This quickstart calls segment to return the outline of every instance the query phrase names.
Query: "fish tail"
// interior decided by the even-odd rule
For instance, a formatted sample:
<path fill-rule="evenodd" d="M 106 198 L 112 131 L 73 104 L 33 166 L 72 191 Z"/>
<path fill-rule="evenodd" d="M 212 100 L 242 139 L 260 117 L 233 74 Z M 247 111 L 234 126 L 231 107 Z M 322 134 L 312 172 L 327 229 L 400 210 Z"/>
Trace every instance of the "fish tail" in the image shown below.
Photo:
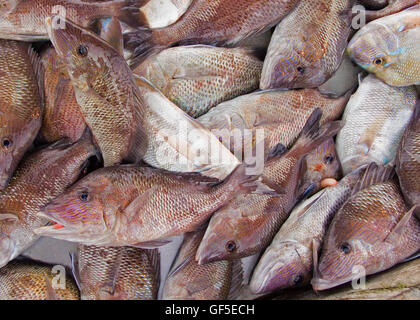
<path fill-rule="evenodd" d="M 124 34 L 124 46 L 125 50 L 131 52 L 131 56 L 128 60 L 128 63 L 132 69 L 139 65 L 146 57 L 157 51 L 163 50 L 164 46 L 155 43 L 153 35 L 153 30 L 146 28 L 137 28 L 136 31 L 131 32 Z"/>
<path fill-rule="evenodd" d="M 303 129 L 299 138 L 294 146 L 290 152 L 294 152 L 300 155 L 305 155 L 312 151 L 321 145 L 321 144 L 335 136 L 341 129 L 343 126 L 343 121 L 336 121 L 330 122 L 326 124 L 320 128 L 319 124 L 322 114 L 322 109 L 317 108 L 311 115 L 308 119 Z"/>
<path fill-rule="evenodd" d="M 372 161 L 367 167 L 364 173 L 362 178 L 357 182 L 352 191 L 352 195 L 353 195 L 360 191 L 369 187 L 369 186 L 385 182 L 391 180 L 395 175 L 395 171 L 394 167 L 389 165 L 387 166 L 381 166 Z"/>
<path fill-rule="evenodd" d="M 115 1 L 108 1 L 108 3 L 102 5 L 102 7 L 107 7 L 109 12 L 108 16 L 110 17 L 114 16 L 129 26 L 134 28 L 138 27 L 142 25 L 141 18 L 141 14 L 139 9 L 146 3 L 149 1 L 147 0 L 119 0 Z"/>
<path fill-rule="evenodd" d="M 259 185 L 257 181 L 259 177 L 259 175 L 252 174 L 252 170 L 248 170 L 250 169 L 246 164 L 242 163 L 236 167 L 232 173 L 226 178 L 224 183 L 235 186 L 234 190 L 236 192 L 239 190 L 240 193 L 251 193 L 257 190 Z"/>

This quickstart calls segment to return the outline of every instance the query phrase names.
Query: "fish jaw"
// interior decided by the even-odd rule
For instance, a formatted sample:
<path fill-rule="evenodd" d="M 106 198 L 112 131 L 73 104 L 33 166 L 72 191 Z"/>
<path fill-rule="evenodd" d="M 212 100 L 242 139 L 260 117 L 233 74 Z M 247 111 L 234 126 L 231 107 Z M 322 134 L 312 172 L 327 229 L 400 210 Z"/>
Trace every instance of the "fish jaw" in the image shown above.
<path fill-rule="evenodd" d="M 309 282 L 310 276 L 311 275 L 310 268 L 302 258 L 303 257 L 311 257 L 311 250 L 294 241 L 292 242 L 285 242 L 274 247 L 269 247 L 260 260 L 255 270 L 250 283 L 250 289 L 255 294 L 264 294 L 279 290 L 302 285 Z M 308 262 L 311 263 L 312 259 Z"/>
<path fill-rule="evenodd" d="M 311 280 L 311 284 L 315 292 L 316 291 L 321 291 L 330 289 L 341 285 L 353 281 L 353 276 L 349 276 L 338 280 L 329 280 L 316 277 Z"/>

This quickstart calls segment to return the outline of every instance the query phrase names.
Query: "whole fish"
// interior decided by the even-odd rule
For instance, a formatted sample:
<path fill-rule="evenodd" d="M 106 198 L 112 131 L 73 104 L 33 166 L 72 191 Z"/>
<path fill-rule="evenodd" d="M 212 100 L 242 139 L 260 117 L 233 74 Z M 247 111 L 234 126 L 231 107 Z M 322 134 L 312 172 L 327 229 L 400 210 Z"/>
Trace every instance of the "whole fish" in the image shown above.
<path fill-rule="evenodd" d="M 410 205 L 420 204 L 420 178 L 419 180 L 420 158 L 420 99 L 417 103 L 412 119 L 406 129 L 401 142 L 397 156 L 397 164 L 396 168 L 398 175 L 402 191 L 405 198 Z"/>
<path fill-rule="evenodd" d="M 352 0 L 320 0 L 318 1 L 300 1 L 296 7 L 276 28 L 269 46 L 262 73 L 260 85 L 261 90 L 275 88 L 313 88 L 318 87 L 327 81 L 337 70 L 341 64 L 351 31 L 351 14 Z"/>
<path fill-rule="evenodd" d="M 322 188 L 320 183 L 326 179 L 332 179 L 339 180 L 341 172 L 341 167 L 335 147 L 334 139 L 329 139 L 306 156 L 305 165 L 306 170 L 304 174 L 298 194 L 306 198 L 318 192 Z"/>
<path fill-rule="evenodd" d="M 76 285 L 71 277 L 66 276 L 63 280 L 60 273 L 53 273 L 54 266 L 31 261 L 12 261 L 7 266 L 0 268 L 0 300 L 79 300 L 79 292 Z M 66 281 L 56 283 L 60 286 L 55 287 L 53 284 L 57 280 L 57 276 L 61 276 L 58 281 Z M 60 272 L 65 272 L 64 266 L 62 271 L 58 270 Z"/>
<path fill-rule="evenodd" d="M 397 13 L 403 10 L 413 6 L 419 3 L 418 0 L 359 0 L 362 4 L 368 6 L 370 10 L 366 10 L 364 13 L 367 21 L 371 21 L 377 19 Z"/>
<path fill-rule="evenodd" d="M 401 88 L 389 86 L 377 78 L 373 75 L 368 75 L 361 83 L 360 87 L 350 100 L 343 115 L 343 119 L 345 124 L 343 128 L 337 136 L 336 143 L 337 150 L 343 169 L 343 173 L 346 174 L 354 170 L 364 164 L 374 161 L 382 166 L 394 162 L 398 146 L 401 140 L 404 130 L 410 119 L 413 112 L 416 101 L 416 90 L 412 87 L 407 87 Z"/>
<path fill-rule="evenodd" d="M 302 286 L 309 283 L 312 275 L 313 265 L 313 254 L 317 254 L 331 220 L 339 209 L 350 196 L 354 185 L 362 178 L 364 170 L 358 169 L 345 177 L 340 181 L 338 185 L 322 190 L 310 198 L 304 201 L 294 208 L 286 222 L 282 226 L 270 245 L 266 250 L 260 260 L 255 270 L 250 284 L 252 291 L 256 294 L 266 293 L 281 289 L 293 287 Z"/>
<path fill-rule="evenodd" d="M 147 27 L 152 28 L 162 28 L 172 24 L 178 20 L 187 10 L 191 4 L 193 0 L 171 0 L 167 1 L 157 0 L 149 0 L 139 9 L 140 13 L 140 20 L 141 24 Z"/>
<path fill-rule="evenodd" d="M 63 140 L 56 143 L 24 158 L 6 189 L 0 191 L 0 267 L 5 265 L 20 254 L 38 239 L 37 235 L 33 233 L 34 229 L 43 226 L 48 223 L 48 219 L 39 217 L 37 213 L 53 199 L 59 195 L 82 175 L 88 166 L 90 158 L 99 156 L 97 151 L 88 135 L 78 142 L 73 144 Z"/>
<path fill-rule="evenodd" d="M 69 138 L 74 142 L 80 139 L 86 128 L 79 106 L 77 102 L 72 84 L 65 65 L 58 56 L 55 50 L 50 47 L 41 54 L 41 62 L 44 72 L 43 78 L 44 84 L 45 107 L 40 135 L 42 140 L 51 143 L 59 140 L 63 138 Z"/>
<path fill-rule="evenodd" d="M 210 2 L 206 0 L 195 0 L 189 7 L 185 14 L 175 23 L 167 27 L 152 30 L 144 29 L 129 33 L 125 36 L 125 46 L 133 51 L 132 61 L 131 64 L 136 65 L 146 56 L 151 52 L 177 44 L 206 44 L 233 45 L 246 38 L 262 32 L 269 29 L 280 21 L 294 8 L 298 0 L 262 0 L 258 1 L 250 0 L 238 0 L 234 1 L 230 0 L 225 1 L 219 0 L 215 0 Z"/>
<path fill-rule="evenodd" d="M 354 36 L 349 44 L 347 51 L 350 57 L 363 68 L 372 73 L 391 86 L 407 86 L 416 84 L 420 85 L 420 6 L 417 6 L 399 13 L 376 20 L 366 25 Z"/>
<path fill-rule="evenodd" d="M 0 10 L 0 38 L 34 42 L 32 41 L 47 40 L 48 36 L 45 19 L 54 14 L 59 14 L 85 27 L 87 27 L 97 19 L 114 16 L 132 26 L 139 26 L 138 8 L 144 3 L 144 0 L 111 0 L 107 1 L 61 0 L 2 0 Z M 57 18 L 54 22 L 55 26 L 59 28 L 65 28 L 65 22 Z"/>
<path fill-rule="evenodd" d="M 49 226 L 38 228 L 35 233 L 42 235 L 90 245 L 123 246 L 135 246 L 149 247 L 168 243 L 162 239 L 192 231 L 207 221 L 211 214 L 224 205 L 238 193 L 256 190 L 256 183 L 252 183 L 257 177 L 247 175 L 246 167 L 241 165 L 223 182 L 212 178 L 207 178 L 195 173 L 185 174 L 174 173 L 153 168 L 124 165 L 126 166 L 109 167 L 95 171 L 77 183 L 61 196 L 52 201 L 39 215 L 50 219 L 63 227 L 59 229 Z"/>
<path fill-rule="evenodd" d="M 355 187 L 352 195 L 334 217 L 326 235 L 319 261 L 314 260 L 314 277 L 312 281 L 313 288 L 318 291 L 328 289 L 356 279 L 361 276 L 377 273 L 389 268 L 409 257 L 420 250 L 420 222 L 414 215 L 416 207 L 408 209 L 405 204 L 397 183 L 392 179 L 395 171 L 392 167 L 378 166 L 373 162 L 366 170 L 363 178 Z"/>
<path fill-rule="evenodd" d="M 159 249 L 147 250 L 130 247 L 103 247 L 79 245 L 77 253 L 73 258 L 73 271 L 80 289 L 81 300 L 152 300 L 156 299 L 159 286 L 160 260 Z"/>
<path fill-rule="evenodd" d="M 198 172 L 224 180 L 240 162 L 219 141 L 216 137 L 165 97 L 160 91 L 141 78 L 136 78 L 119 52 L 108 43 L 92 33 L 66 20 L 66 29 L 55 29 L 52 25 L 53 18 L 47 19 L 48 29 L 57 52 L 67 66 L 84 119 L 91 130 L 96 142 L 101 150 L 106 167 L 123 162 L 135 163 L 142 159 L 152 166 L 178 172 Z M 107 33 L 120 33 L 120 23 L 109 24 Z"/>
<path fill-rule="evenodd" d="M 242 265 L 240 260 L 215 262 L 204 265 L 199 265 L 195 260 L 195 254 L 204 234 L 205 229 L 194 233 L 189 233 L 185 234 L 183 243 L 182 243 L 164 286 L 162 298 L 164 300 L 232 300 L 241 287 L 242 281 Z"/>
<path fill-rule="evenodd" d="M 262 180 L 266 185 L 275 190 L 275 194 L 240 194 L 226 205 L 220 209 L 213 215 L 196 255 L 196 260 L 201 264 L 222 260 L 228 260 L 237 259 L 258 253 L 267 247 L 282 224 L 287 218 L 299 197 L 297 193 L 300 179 L 303 174 L 302 165 L 307 154 L 322 143 L 335 135 L 341 127 L 341 122 L 331 122 L 320 128 L 318 126 L 321 115 L 320 109 L 316 109 L 307 122 L 300 137 L 293 147 L 286 154 L 281 155 L 282 148 L 278 149 L 279 154 L 274 153 L 265 164 Z"/>
<path fill-rule="evenodd" d="M 314 89 L 305 89 L 303 90 L 292 90 L 288 91 L 272 90 L 248 94 L 223 103 L 213 108 L 206 114 L 198 118 L 198 121 L 214 133 L 238 158 L 242 159 L 243 151 L 254 150 L 253 146 L 248 146 L 247 142 L 242 140 L 248 130 L 252 136 L 257 136 L 257 132 L 263 130 L 266 154 L 280 144 L 289 149 L 295 142 L 309 117 L 315 109 L 320 108 L 322 112 L 321 125 L 340 117 L 349 98 L 349 94 L 336 98 L 325 96 Z M 241 139 L 236 139 L 239 132 Z"/>
<path fill-rule="evenodd" d="M 221 48 L 201 45 L 178 47 L 168 49 L 146 59 L 140 66 L 135 69 L 134 73 L 149 80 L 168 98 L 191 116 L 197 118 L 219 103 L 253 91 L 258 88 L 263 63 L 248 50 L 239 48 Z"/>
<path fill-rule="evenodd" d="M 30 45 L 14 41 L 0 40 L 0 190 L 4 189 L 7 185 L 21 159 L 32 144 L 41 126 L 41 120 L 43 105 L 41 94 L 41 90 L 37 78 L 40 73 L 40 66 L 37 55 Z"/>

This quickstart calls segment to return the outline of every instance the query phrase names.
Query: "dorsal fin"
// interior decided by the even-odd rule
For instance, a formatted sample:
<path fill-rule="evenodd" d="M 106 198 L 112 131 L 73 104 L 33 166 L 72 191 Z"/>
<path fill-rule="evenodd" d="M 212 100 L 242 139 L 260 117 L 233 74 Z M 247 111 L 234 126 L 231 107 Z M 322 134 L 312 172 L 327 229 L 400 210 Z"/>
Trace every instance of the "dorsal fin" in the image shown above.
<path fill-rule="evenodd" d="M 392 179 L 395 175 L 395 171 L 393 166 L 380 166 L 374 162 L 373 162 L 368 165 L 362 178 L 357 182 L 352 191 L 351 196 L 364 189 L 370 186 L 388 181 Z"/>

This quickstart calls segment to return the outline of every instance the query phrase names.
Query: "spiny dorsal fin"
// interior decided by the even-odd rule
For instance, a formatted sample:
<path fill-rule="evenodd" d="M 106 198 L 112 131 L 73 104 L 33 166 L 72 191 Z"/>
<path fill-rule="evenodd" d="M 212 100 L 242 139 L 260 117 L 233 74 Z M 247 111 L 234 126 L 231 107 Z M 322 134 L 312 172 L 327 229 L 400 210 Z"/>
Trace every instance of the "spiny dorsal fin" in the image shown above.
<path fill-rule="evenodd" d="M 385 241 L 392 242 L 398 242 L 400 238 L 404 233 L 407 226 L 409 222 L 413 217 L 413 216 L 420 207 L 416 205 L 415 205 L 407 212 L 404 215 L 391 231 L 385 239 Z"/>
<path fill-rule="evenodd" d="M 395 176 L 395 171 L 393 166 L 380 166 L 374 162 L 373 162 L 368 165 L 363 176 L 359 181 L 353 188 L 351 196 L 364 189 L 372 185 L 379 184 L 390 180 Z"/>

